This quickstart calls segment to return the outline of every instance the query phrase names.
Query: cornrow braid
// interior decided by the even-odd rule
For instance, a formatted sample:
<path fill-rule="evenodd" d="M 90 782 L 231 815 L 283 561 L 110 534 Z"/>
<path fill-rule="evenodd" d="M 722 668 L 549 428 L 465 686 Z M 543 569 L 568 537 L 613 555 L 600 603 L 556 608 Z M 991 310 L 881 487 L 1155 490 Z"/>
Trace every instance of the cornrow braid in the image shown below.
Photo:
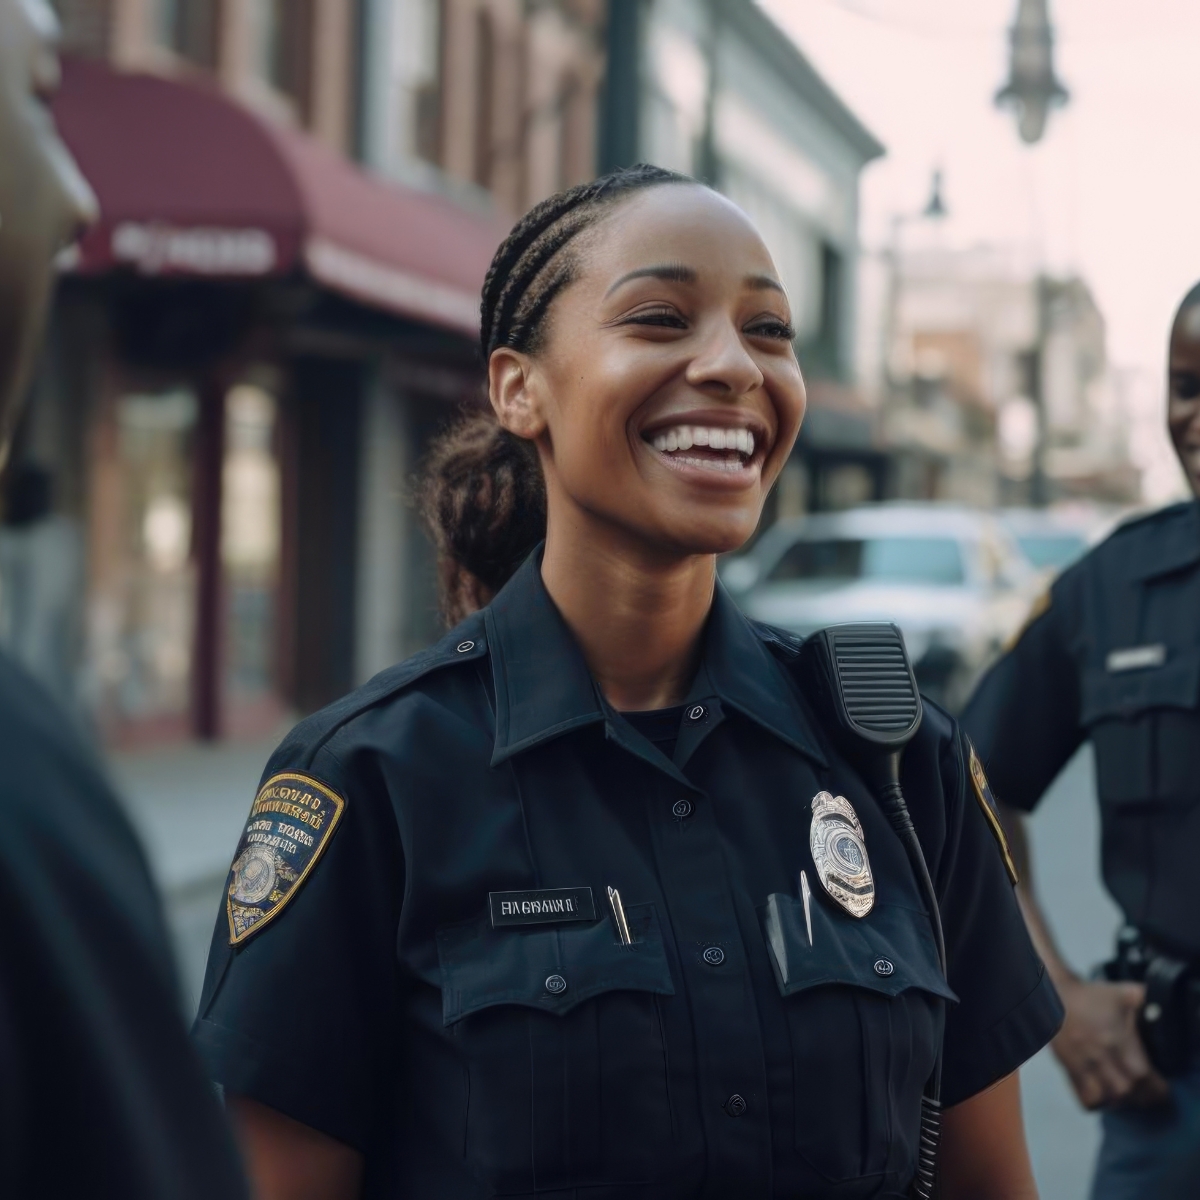
<path fill-rule="evenodd" d="M 481 303 L 481 346 L 486 364 L 494 350 L 501 346 L 532 353 L 538 349 L 545 318 L 554 299 L 574 278 L 575 263 L 564 253 L 580 232 L 592 226 L 613 203 L 633 192 L 656 186 L 695 182 L 687 176 L 652 165 L 638 163 L 556 194 L 533 207 L 516 225 L 495 254 L 485 280 Z"/>

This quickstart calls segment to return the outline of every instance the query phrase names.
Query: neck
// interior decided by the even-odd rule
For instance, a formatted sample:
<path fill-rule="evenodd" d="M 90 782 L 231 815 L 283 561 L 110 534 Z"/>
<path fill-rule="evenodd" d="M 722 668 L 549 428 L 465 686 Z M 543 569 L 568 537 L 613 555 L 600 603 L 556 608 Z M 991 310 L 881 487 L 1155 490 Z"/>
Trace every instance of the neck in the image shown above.
<path fill-rule="evenodd" d="M 541 575 L 549 593 L 581 647 L 587 664 L 608 702 L 621 712 L 669 707 L 684 700 L 697 670 L 701 634 L 712 603 L 715 575 L 715 555 L 665 556 L 591 521 L 567 518 L 549 522 Z"/>

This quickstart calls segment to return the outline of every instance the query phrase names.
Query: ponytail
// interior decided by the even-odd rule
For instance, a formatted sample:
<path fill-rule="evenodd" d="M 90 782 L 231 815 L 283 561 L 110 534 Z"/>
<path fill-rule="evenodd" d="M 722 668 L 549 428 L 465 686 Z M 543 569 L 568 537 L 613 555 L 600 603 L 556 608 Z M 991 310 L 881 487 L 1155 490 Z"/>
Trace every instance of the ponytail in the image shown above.
<path fill-rule="evenodd" d="M 443 619 L 450 628 L 478 608 L 488 603 L 546 534 L 546 506 L 544 482 L 535 446 L 502 428 L 489 410 L 471 413 L 434 440 L 418 484 L 418 509 L 438 552 L 439 606 Z"/>

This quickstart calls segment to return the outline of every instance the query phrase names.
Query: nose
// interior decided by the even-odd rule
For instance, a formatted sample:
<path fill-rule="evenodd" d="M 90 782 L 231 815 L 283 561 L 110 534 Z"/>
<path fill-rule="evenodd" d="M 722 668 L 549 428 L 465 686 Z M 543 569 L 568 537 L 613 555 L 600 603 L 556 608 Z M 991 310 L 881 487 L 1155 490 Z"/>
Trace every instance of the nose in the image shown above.
<path fill-rule="evenodd" d="M 764 376 L 755 359 L 749 352 L 737 327 L 731 319 L 721 318 L 713 321 L 704 331 L 704 336 L 697 353 L 689 365 L 686 376 L 688 383 L 701 390 L 736 396 L 746 395 L 763 385 Z"/>

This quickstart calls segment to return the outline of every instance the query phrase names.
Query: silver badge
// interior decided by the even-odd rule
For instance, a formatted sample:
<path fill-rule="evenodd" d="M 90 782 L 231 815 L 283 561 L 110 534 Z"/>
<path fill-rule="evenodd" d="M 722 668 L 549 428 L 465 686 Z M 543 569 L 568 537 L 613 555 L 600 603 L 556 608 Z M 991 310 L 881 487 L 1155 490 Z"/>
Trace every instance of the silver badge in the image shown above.
<path fill-rule="evenodd" d="M 810 834 L 810 848 L 820 882 L 831 897 L 853 917 L 865 917 L 873 907 L 875 890 L 862 828 L 854 809 L 846 798 L 821 791 L 813 798 Z"/>

